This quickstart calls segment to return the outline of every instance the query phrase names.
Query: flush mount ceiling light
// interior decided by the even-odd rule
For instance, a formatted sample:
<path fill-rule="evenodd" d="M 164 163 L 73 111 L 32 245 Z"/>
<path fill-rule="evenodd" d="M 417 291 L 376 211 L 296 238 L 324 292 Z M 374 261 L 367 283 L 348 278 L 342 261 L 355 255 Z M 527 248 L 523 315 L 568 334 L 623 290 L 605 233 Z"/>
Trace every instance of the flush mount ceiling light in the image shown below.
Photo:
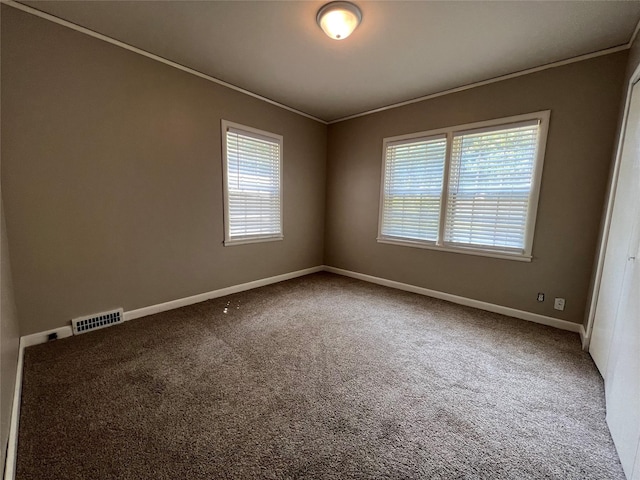
<path fill-rule="evenodd" d="M 342 40 L 348 37 L 356 28 L 360 23 L 362 19 L 362 14 L 360 10 L 356 5 L 346 1 L 335 1 L 325 5 L 318 11 L 316 21 L 326 35 L 333 39 Z"/>

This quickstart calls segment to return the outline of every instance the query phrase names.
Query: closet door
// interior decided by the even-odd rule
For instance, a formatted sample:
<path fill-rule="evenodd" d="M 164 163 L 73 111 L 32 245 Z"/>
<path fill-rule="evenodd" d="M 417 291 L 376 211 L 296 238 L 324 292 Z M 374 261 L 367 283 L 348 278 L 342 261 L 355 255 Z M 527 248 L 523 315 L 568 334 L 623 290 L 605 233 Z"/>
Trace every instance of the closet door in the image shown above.
<path fill-rule="evenodd" d="M 602 376 L 607 379 L 607 367 L 617 312 L 619 307 L 625 268 L 627 263 L 627 252 L 634 222 L 634 212 L 632 208 L 640 194 L 637 181 L 632 175 L 634 160 L 637 156 L 640 139 L 638 128 L 640 124 L 640 89 L 637 83 L 632 90 L 630 105 L 612 214 L 606 249 L 601 281 L 589 350 Z"/>
<path fill-rule="evenodd" d="M 638 86 L 633 87 L 623 147 L 601 284 L 596 312 L 590 352 L 605 380 L 607 422 L 624 470 L 628 479 L 640 480 L 639 463 L 637 458 L 640 441 L 640 133 L 640 90 Z"/>
<path fill-rule="evenodd" d="M 640 442 L 640 232 L 640 198 L 636 197 L 635 204 L 628 207 L 634 213 L 635 221 L 628 251 L 621 298 L 613 333 L 605 383 L 607 421 L 623 467 L 628 479 L 639 479 L 640 474 L 637 470 L 636 458 Z M 640 151 L 637 151 L 632 171 L 636 184 L 640 184 Z"/>

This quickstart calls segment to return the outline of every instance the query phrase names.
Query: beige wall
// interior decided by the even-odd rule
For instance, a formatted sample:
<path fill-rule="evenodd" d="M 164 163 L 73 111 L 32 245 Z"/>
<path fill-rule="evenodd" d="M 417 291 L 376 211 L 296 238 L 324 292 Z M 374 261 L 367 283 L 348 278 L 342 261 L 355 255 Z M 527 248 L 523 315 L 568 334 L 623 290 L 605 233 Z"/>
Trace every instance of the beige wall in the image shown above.
<path fill-rule="evenodd" d="M 496 83 L 331 125 L 329 131 L 327 178 L 327 216 L 325 246 L 325 264 L 470 298 L 580 323 L 583 319 L 614 138 L 627 57 L 627 52 L 621 52 Z M 376 243 L 381 173 L 382 139 L 386 137 L 547 109 L 552 110 L 533 249 L 533 261 L 528 263 Z M 553 309 L 553 297 L 566 297 L 566 310 L 562 312 Z M 537 292 L 546 292 L 546 302 L 535 302 Z"/>
<path fill-rule="evenodd" d="M 64 325 L 74 317 L 120 306 L 129 310 L 324 263 L 339 267 L 576 322 L 582 323 L 625 71 L 627 51 L 536 73 L 344 122 L 327 126 L 60 26 L 2 6 L 2 170 L 7 224 L 11 239 L 16 297 L 23 335 Z M 546 109 L 552 112 L 532 263 L 527 263 L 381 244 L 376 242 L 383 137 Z M 223 247 L 220 122 L 222 118 L 284 135 L 284 241 L 231 247 Z M 552 310 L 553 296 L 567 298 L 565 312 Z M 538 290 L 548 294 L 545 304 L 534 301 Z"/>
<path fill-rule="evenodd" d="M 327 126 L 288 111 L 42 19 L 2 5 L 2 183 L 7 226 L 10 237 L 16 303 L 20 312 L 22 335 L 66 325 L 71 318 L 121 306 L 125 311 L 322 264 L 323 258 L 326 145 Z M 284 135 L 284 241 L 224 247 L 220 129 L 221 118 Z"/>
<path fill-rule="evenodd" d="M 1 206 L 2 213 L 1 226 L 1 240 L 0 263 L 1 270 L 0 323 L 0 444 L 1 453 L 0 465 L 4 467 L 8 439 L 15 382 L 19 347 L 19 330 L 17 314 L 14 300 L 10 261 L 3 206 Z"/>

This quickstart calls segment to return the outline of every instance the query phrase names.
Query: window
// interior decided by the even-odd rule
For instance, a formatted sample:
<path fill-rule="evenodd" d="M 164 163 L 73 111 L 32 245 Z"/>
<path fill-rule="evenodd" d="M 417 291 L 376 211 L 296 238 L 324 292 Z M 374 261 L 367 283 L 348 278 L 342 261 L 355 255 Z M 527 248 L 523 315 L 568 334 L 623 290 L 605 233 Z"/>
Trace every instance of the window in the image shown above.
<path fill-rule="evenodd" d="M 435 136 L 387 143 L 386 152 L 386 167 L 384 184 L 382 234 L 387 236 L 436 242 L 438 237 L 443 186 L 443 176 L 446 152 L 446 135 Z"/>
<path fill-rule="evenodd" d="M 545 144 L 550 112 L 546 111 L 502 119 L 385 139 L 381 206 L 378 241 L 382 242 L 523 260 L 530 260 Z"/>
<path fill-rule="evenodd" d="M 282 150 L 283 140 L 281 136 L 222 120 L 222 142 L 225 209 L 225 245 L 232 245 L 282 239 L 282 203 L 281 198 Z"/>

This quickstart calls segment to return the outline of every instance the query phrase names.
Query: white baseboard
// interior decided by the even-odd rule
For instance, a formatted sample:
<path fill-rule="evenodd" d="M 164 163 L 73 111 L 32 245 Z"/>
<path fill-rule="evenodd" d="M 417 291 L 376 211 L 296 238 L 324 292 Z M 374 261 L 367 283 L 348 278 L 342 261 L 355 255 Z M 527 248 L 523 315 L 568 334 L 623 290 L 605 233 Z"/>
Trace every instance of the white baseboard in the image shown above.
<path fill-rule="evenodd" d="M 525 320 L 579 333 L 583 343 L 585 338 L 585 330 L 583 325 L 533 313 L 442 292 L 330 266 L 317 266 L 245 283 L 167 302 L 124 312 L 124 320 L 131 320 L 217 298 L 318 272 L 325 271 L 385 286 L 415 293 Z M 19 419 L 21 397 L 24 351 L 26 347 L 47 342 L 49 333 L 57 333 L 59 339 L 73 336 L 72 326 L 64 326 L 58 328 L 21 337 L 20 343 L 8 446 L 6 460 L 4 480 L 14 480 L 15 474 Z"/>
<path fill-rule="evenodd" d="M 73 336 L 72 326 L 65 326 L 57 328 L 20 337 L 20 341 L 16 378 L 9 436 L 5 467 L 4 480 L 14 480 L 17 456 L 17 448 L 22 382 L 24 355 L 24 348 L 31 346 L 48 342 L 48 334 L 57 333 L 57 339 Z M 125 312 L 124 319 L 130 320 L 174 309 L 212 299 L 299 277 L 324 270 L 323 265 L 309 268 L 220 289 L 180 299 Z"/>
<path fill-rule="evenodd" d="M 584 327 L 580 324 L 575 323 L 542 315 L 464 297 L 399 282 L 382 278 L 329 266 L 325 266 L 323 270 L 333 273 L 362 280 L 373 283 L 402 290 L 452 302 L 458 304 L 472 307 L 537 323 L 557 328 L 574 332 L 584 332 Z"/>
<path fill-rule="evenodd" d="M 322 271 L 324 270 L 323 265 L 309 268 L 279 275 L 224 288 L 192 296 L 124 312 L 124 320 L 127 321 L 154 314 L 190 305 L 212 299 L 233 294 L 306 275 Z"/>
<path fill-rule="evenodd" d="M 70 325 L 58 328 L 21 337 L 19 341 L 18 359 L 17 363 L 10 426 L 8 439 L 7 452 L 5 459 L 4 474 L 4 480 L 14 480 L 16 469 L 19 424 L 22 384 L 24 357 L 24 351 L 26 347 L 47 342 L 49 333 L 57 333 L 57 338 L 63 338 L 72 336 L 72 329 Z"/>
<path fill-rule="evenodd" d="M 579 333 L 582 347 L 584 351 L 588 351 L 588 339 L 586 334 L 586 330 L 584 326 L 585 325 L 578 325 L 580 326 Z"/>
<path fill-rule="evenodd" d="M 25 345 L 22 337 L 19 342 L 18 357 L 16 371 L 13 400 L 7 449 L 5 460 L 4 473 L 4 480 L 14 480 L 15 476 L 17 457 L 17 452 L 18 434 L 20 410 L 22 383 L 24 352 Z"/>
<path fill-rule="evenodd" d="M 324 265 L 300 270 L 249 282 L 162 303 L 124 312 L 124 320 L 127 321 L 217 298 L 318 272 L 325 271 L 385 286 L 445 300 L 451 302 L 513 317 L 562 329 L 579 333 L 582 340 L 585 340 L 585 330 L 583 325 L 555 318 L 451 294 L 348 270 Z M 49 333 L 57 333 L 59 338 L 65 338 L 73 335 L 71 326 L 65 326 L 54 329 L 21 337 L 21 348 L 47 342 Z"/>
<path fill-rule="evenodd" d="M 200 294 L 124 312 L 124 320 L 127 321 L 162 312 L 190 305 L 212 299 L 260 287 L 314 273 L 325 270 L 325 266 L 317 266 L 262 279 L 261 279 Z M 28 335 L 21 337 L 21 345 L 25 348 L 34 345 L 45 343 L 48 341 L 48 335 L 52 333 L 58 333 L 57 338 L 60 339 L 73 336 L 73 328 L 69 325 L 49 330 Z"/>
<path fill-rule="evenodd" d="M 48 335 L 52 333 L 57 333 L 57 338 L 60 339 L 72 336 L 73 335 L 73 331 L 71 326 L 64 326 L 53 329 L 24 336 L 21 337 L 21 345 L 25 348 L 34 345 L 45 343 L 48 341 Z"/>

